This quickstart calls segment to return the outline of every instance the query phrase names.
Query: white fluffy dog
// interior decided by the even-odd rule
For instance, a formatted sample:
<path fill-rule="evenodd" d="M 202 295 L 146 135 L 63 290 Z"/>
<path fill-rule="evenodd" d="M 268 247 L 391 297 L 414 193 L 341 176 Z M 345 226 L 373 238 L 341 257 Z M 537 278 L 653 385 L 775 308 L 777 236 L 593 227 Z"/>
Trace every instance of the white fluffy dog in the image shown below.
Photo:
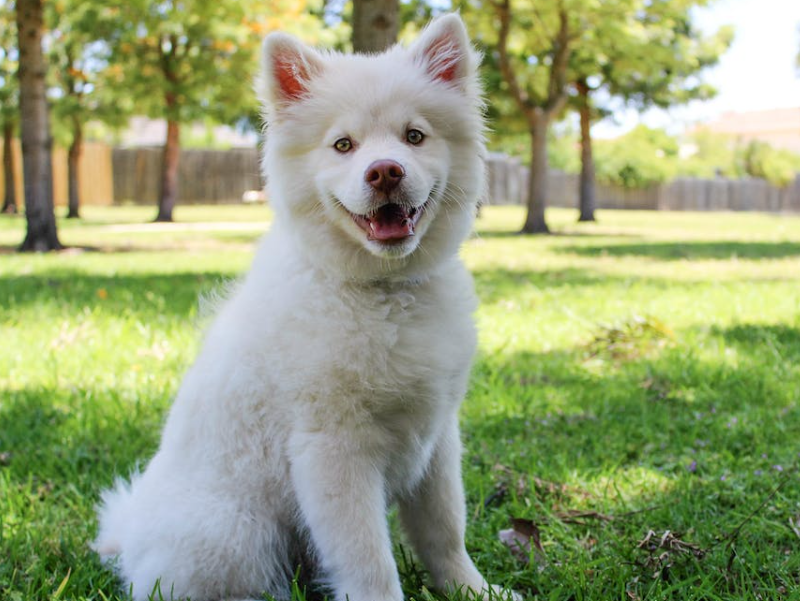
<path fill-rule="evenodd" d="M 252 269 L 224 304 L 178 394 L 165 426 L 160 447 L 145 471 L 102 495 L 96 550 L 113 559 L 137 599 L 146 599 L 157 586 L 164 596 L 196 601 L 256 597 L 265 592 L 287 600 L 294 571 L 328 584 L 338 601 L 402 601 L 403 597 L 386 520 L 387 507 L 395 502 L 408 538 L 438 587 L 470 588 L 487 599 L 491 588 L 474 566 L 464 547 L 465 504 L 460 474 L 460 446 L 457 410 L 465 392 L 476 338 L 471 317 L 475 304 L 472 281 L 456 254 L 470 228 L 484 181 L 484 152 L 477 61 L 460 18 L 452 14 L 435 20 L 408 49 L 398 46 L 376 57 L 318 53 L 285 34 L 271 34 L 264 43 L 261 88 L 268 123 L 264 164 L 276 221 L 259 248 Z"/>

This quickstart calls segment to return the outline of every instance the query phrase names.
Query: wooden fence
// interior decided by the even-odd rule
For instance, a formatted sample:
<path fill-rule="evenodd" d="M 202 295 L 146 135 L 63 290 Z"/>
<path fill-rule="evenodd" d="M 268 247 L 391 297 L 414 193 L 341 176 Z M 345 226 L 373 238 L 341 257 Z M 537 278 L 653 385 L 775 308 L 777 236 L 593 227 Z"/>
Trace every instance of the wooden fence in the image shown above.
<path fill-rule="evenodd" d="M 665 184 L 633 190 L 599 184 L 595 187 L 598 208 L 661 210 L 800 212 L 800 176 L 786 188 L 778 188 L 763 180 L 753 179 L 730 180 L 722 178 L 712 179 L 680 178 Z M 155 205 L 159 196 L 162 148 L 111 148 L 99 143 L 86 143 L 80 165 L 82 203 L 93 205 L 101 205 L 130 203 Z M 179 203 L 241 203 L 243 193 L 249 190 L 262 190 L 264 185 L 260 173 L 258 149 L 183 150 L 180 157 L 179 176 Z M 528 170 L 518 160 L 502 155 L 494 154 L 489 157 L 487 204 L 525 204 Z M 578 175 L 551 171 L 548 183 L 548 206 L 578 207 Z M 56 205 L 65 205 L 67 201 L 66 150 L 56 149 L 53 154 L 54 192 Z M 16 183 L 18 203 L 23 203 L 21 158 L 18 143 L 15 148 Z M 0 169 L 0 190 L 4 184 Z"/>
<path fill-rule="evenodd" d="M 244 149 L 223 150 L 182 150 L 180 154 L 179 171 L 179 204 L 232 203 L 241 202 L 244 191 L 263 189 L 264 185 L 260 175 L 259 156 L 258 149 Z M 115 148 L 113 152 L 113 175 L 115 204 L 130 203 L 156 205 L 160 189 L 163 148 Z"/>
<path fill-rule="evenodd" d="M 107 145 L 88 141 L 83 147 L 82 155 L 79 162 L 79 180 L 81 200 L 84 204 L 95 205 L 109 205 L 113 203 L 114 197 L 112 182 L 112 151 Z M 64 148 L 54 148 L 52 156 L 54 203 L 58 206 L 66 206 L 68 199 L 68 185 L 67 152 Z M 12 147 L 14 158 L 14 182 L 18 206 L 22 208 L 24 204 L 23 171 L 21 152 L 19 141 L 15 140 Z M 0 190 L 5 190 L 4 174 L 0 168 Z M 2 164 L 2 147 L 0 147 L 0 164 Z"/>
<path fill-rule="evenodd" d="M 783 188 L 778 188 L 761 179 L 715 179 L 679 178 L 667 183 L 643 189 L 628 189 L 600 184 L 596 184 L 596 200 L 599 208 L 620 209 L 706 211 L 722 210 L 737 211 L 800 212 L 800 174 L 793 183 Z M 528 169 L 517 160 L 503 155 L 491 155 L 487 165 L 489 175 L 487 200 L 489 204 L 526 204 Z M 578 207 L 579 175 L 552 171 L 549 175 L 547 200 L 548 206 L 565 207 Z"/>

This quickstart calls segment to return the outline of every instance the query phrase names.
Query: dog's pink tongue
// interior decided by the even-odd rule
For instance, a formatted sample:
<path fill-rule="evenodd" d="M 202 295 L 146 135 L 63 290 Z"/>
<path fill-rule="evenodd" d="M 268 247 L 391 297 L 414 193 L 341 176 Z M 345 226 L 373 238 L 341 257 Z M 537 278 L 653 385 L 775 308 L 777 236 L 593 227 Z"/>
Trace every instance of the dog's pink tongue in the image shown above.
<path fill-rule="evenodd" d="M 407 210 L 396 204 L 388 204 L 381 207 L 370 219 L 371 237 L 376 240 L 385 241 L 391 241 L 403 239 L 414 234 L 414 225 L 412 220 L 409 216 Z"/>

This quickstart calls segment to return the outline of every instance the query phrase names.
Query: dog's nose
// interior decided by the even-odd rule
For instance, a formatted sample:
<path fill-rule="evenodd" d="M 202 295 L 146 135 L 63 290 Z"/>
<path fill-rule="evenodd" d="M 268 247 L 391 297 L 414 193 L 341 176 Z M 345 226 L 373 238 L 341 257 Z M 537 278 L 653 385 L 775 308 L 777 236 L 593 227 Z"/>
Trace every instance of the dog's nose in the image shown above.
<path fill-rule="evenodd" d="M 365 181 L 377 191 L 387 193 L 396 188 L 405 175 L 405 171 L 401 165 L 395 161 L 391 160 L 379 160 L 372 163 L 367 169 L 365 175 Z"/>

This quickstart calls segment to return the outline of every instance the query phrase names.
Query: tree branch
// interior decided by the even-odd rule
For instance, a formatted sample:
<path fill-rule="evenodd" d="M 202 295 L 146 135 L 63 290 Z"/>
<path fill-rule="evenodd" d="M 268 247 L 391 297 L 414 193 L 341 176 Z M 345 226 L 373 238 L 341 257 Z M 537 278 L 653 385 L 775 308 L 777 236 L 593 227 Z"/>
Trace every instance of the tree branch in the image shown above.
<path fill-rule="evenodd" d="M 548 86 L 548 96 L 544 108 L 549 114 L 555 114 L 562 110 L 568 98 L 566 80 L 568 63 L 571 50 L 571 41 L 569 27 L 569 20 L 567 12 L 562 3 L 559 7 L 559 31 L 553 43 L 553 58 L 550 70 Z"/>
<path fill-rule="evenodd" d="M 511 19 L 510 0 L 491 2 L 500 21 L 500 27 L 498 35 L 498 49 L 500 68 L 502 75 L 508 86 L 512 96 L 529 123 L 533 124 L 536 119 L 536 115 L 531 106 L 529 96 L 520 86 L 513 69 L 508 52 L 508 40 Z"/>
<path fill-rule="evenodd" d="M 176 44 L 175 42 L 174 35 L 169 37 L 170 45 L 170 50 L 167 54 L 163 49 L 164 42 L 163 38 L 158 45 L 158 49 L 161 66 L 162 71 L 166 80 L 172 84 L 177 84 L 177 77 L 173 69 L 174 63 L 173 59 L 176 57 Z"/>

